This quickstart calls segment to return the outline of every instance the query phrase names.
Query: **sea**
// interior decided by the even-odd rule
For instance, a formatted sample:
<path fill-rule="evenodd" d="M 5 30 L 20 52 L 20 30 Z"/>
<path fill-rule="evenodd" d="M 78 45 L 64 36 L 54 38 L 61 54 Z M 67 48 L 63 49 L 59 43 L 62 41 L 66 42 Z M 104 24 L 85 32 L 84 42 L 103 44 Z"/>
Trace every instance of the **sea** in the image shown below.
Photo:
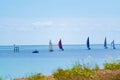
<path fill-rule="evenodd" d="M 95 65 L 98 65 L 102 70 L 104 63 L 109 62 L 113 62 L 117 60 L 120 60 L 120 44 L 116 44 L 116 49 L 112 49 L 111 44 L 110 46 L 109 44 L 107 49 L 104 49 L 103 44 L 94 44 L 90 46 L 91 48 L 91 50 L 89 50 L 85 47 L 87 46 L 83 44 L 84 45 L 63 45 L 64 51 L 59 50 L 58 46 L 57 45 L 53 45 L 53 47 L 54 51 L 52 52 L 49 51 L 49 46 L 47 45 L 18 45 L 19 47 L 19 52 L 14 53 L 14 49 L 13 45 L 5 46 L 0 46 L 0 77 L 4 78 L 5 80 L 9 80 L 14 78 L 18 78 L 25 77 L 29 76 L 33 74 L 40 73 L 44 75 L 50 75 L 56 71 L 59 68 L 67 69 L 70 68 L 77 63 L 82 64 L 80 65 L 85 65 L 91 68 L 95 67 Z M 31 52 L 38 49 L 39 53 L 33 53 Z"/>

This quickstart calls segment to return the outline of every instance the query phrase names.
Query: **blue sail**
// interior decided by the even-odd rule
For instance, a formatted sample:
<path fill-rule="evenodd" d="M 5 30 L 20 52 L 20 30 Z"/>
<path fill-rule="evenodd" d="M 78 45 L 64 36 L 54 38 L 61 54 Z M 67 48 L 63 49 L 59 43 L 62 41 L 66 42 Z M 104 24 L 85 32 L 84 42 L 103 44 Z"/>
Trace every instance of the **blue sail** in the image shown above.
<path fill-rule="evenodd" d="M 104 44 L 104 48 L 107 49 L 107 40 L 105 36 Z"/>
<path fill-rule="evenodd" d="M 89 36 L 87 39 L 87 46 L 88 50 L 92 49 L 90 47 Z"/>
<path fill-rule="evenodd" d="M 114 48 L 112 49 L 116 49 L 115 46 L 114 39 L 111 43 L 111 46 Z"/>

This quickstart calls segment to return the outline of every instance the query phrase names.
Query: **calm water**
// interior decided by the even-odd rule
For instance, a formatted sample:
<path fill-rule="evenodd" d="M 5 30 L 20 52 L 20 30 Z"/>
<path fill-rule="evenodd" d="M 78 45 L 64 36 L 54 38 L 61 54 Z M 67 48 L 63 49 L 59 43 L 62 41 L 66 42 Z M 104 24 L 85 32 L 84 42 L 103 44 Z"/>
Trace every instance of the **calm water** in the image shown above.
<path fill-rule="evenodd" d="M 104 45 L 92 45 L 91 48 L 92 48 L 91 50 L 87 50 L 86 47 L 86 45 L 69 45 L 63 46 L 65 50 L 64 51 L 60 51 L 57 46 L 53 46 L 54 50 L 54 52 L 49 52 L 48 50 L 48 46 L 44 45 L 40 45 L 42 46 L 19 46 L 20 48 L 20 52 L 18 53 L 14 53 L 13 50 L 13 46 L 0 46 L 0 77 L 8 78 L 23 77 L 28 76 L 33 73 L 41 73 L 47 75 L 48 75 L 54 72 L 56 69 L 61 68 L 69 68 L 77 62 L 78 62 L 81 64 L 85 64 L 90 67 L 94 67 L 95 64 L 97 64 L 101 67 L 99 68 L 103 68 L 103 63 L 108 62 L 110 62 L 114 60 L 120 60 L 120 45 L 116 45 L 116 49 L 114 51 L 111 46 L 108 46 L 108 49 L 104 49 L 103 46 Z M 36 49 L 39 50 L 39 53 L 34 53 L 33 55 L 32 51 Z"/>

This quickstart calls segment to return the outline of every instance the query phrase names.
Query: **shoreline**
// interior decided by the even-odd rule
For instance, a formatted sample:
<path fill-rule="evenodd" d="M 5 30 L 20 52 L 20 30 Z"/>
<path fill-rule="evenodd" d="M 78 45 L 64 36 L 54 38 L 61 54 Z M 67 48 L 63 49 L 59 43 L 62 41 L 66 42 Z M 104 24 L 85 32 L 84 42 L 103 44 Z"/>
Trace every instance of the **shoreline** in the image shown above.
<path fill-rule="evenodd" d="M 99 70 L 95 71 L 95 74 L 90 78 L 94 78 L 91 80 L 97 80 L 97 78 L 100 78 L 102 80 L 107 80 L 114 78 L 118 75 L 120 75 L 120 69 L 116 69 L 118 70 Z M 55 79 L 53 75 L 48 75 L 50 76 L 45 76 L 44 79 L 41 80 L 58 80 L 56 79 Z M 12 80 L 30 80 L 27 78 L 15 78 Z M 119 78 L 120 80 L 120 77 Z M 83 78 L 83 80 L 84 80 L 84 79 Z M 85 78 L 85 80 L 86 80 L 86 79 Z M 113 79 L 113 80 L 114 80 L 115 79 Z"/>

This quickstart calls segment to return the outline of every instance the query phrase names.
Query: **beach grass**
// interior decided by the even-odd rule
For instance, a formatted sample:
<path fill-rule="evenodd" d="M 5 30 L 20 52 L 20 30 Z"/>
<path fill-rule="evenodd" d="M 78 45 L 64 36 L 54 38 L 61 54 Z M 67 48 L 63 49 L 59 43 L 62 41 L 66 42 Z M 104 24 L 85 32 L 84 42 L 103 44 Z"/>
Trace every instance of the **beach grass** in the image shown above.
<path fill-rule="evenodd" d="M 104 65 L 104 69 L 100 69 L 97 65 L 93 68 L 92 69 L 86 66 L 83 66 L 79 64 L 73 66 L 72 68 L 68 69 L 57 69 L 53 74 L 53 75 L 55 79 L 56 80 L 120 80 L 120 62 L 116 61 L 118 62 L 106 63 Z"/>
<path fill-rule="evenodd" d="M 105 63 L 104 65 L 104 69 L 107 70 L 107 69 L 112 70 L 120 69 L 120 60 L 118 61 L 114 61 L 110 63 Z"/>
<path fill-rule="evenodd" d="M 1 77 L 0 80 L 3 80 Z"/>
<path fill-rule="evenodd" d="M 107 61 L 104 65 L 104 68 L 102 69 L 101 70 L 97 64 L 94 68 L 91 68 L 85 65 L 82 65 L 78 63 L 76 65 L 76 63 L 70 68 L 65 69 L 59 68 L 48 77 L 49 76 L 45 76 L 39 73 L 40 74 L 35 74 L 30 76 L 25 79 L 18 79 L 21 80 L 120 80 L 120 61 L 113 61 L 115 62 L 107 63 Z M 16 78 L 15 80 L 17 80 Z"/>
<path fill-rule="evenodd" d="M 94 73 L 94 70 L 89 68 L 90 67 L 83 66 L 79 64 L 75 64 L 72 68 L 68 69 L 59 69 L 54 72 L 53 75 L 56 80 L 75 80 L 86 79 L 91 78 Z"/>
<path fill-rule="evenodd" d="M 36 74 L 35 74 L 28 77 L 27 80 L 44 80 L 45 76 L 40 73 Z"/>

